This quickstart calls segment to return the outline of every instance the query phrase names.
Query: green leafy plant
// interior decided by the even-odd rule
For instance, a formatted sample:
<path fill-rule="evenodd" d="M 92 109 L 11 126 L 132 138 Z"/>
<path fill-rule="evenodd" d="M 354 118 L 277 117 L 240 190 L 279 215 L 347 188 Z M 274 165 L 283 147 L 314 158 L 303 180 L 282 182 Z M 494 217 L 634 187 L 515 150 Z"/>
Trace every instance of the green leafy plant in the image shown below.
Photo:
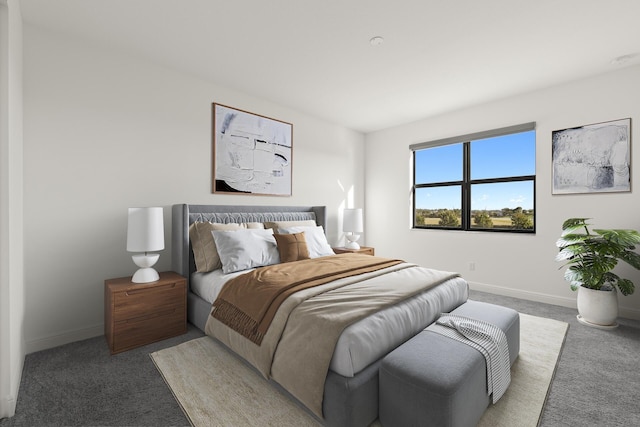
<path fill-rule="evenodd" d="M 449 227 L 457 227 L 460 225 L 459 218 L 453 210 L 444 209 L 440 211 L 438 215 L 440 219 L 439 224 L 440 226 Z"/>
<path fill-rule="evenodd" d="M 589 230 L 588 218 L 570 218 L 563 223 L 561 237 L 557 240 L 556 244 L 560 251 L 556 257 L 556 261 L 563 262 L 563 267 L 568 267 L 563 278 L 571 284 L 571 289 L 575 291 L 581 286 L 596 290 L 604 290 L 617 287 L 623 295 L 631 295 L 635 289 L 633 282 L 612 272 L 620 259 L 636 269 L 640 269 L 640 254 L 634 252 L 636 246 L 640 241 L 640 234 L 636 230 L 616 229 L 599 229 Z"/>

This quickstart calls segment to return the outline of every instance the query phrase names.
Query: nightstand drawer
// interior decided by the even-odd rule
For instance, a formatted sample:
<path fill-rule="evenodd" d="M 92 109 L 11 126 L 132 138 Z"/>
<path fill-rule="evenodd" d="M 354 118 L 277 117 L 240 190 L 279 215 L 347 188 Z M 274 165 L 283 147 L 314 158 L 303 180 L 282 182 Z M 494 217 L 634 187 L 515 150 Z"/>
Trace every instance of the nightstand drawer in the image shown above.
<path fill-rule="evenodd" d="M 167 309 L 156 309 L 147 315 L 120 321 L 116 321 L 114 327 L 114 343 L 113 341 L 114 352 L 122 351 L 178 335 L 186 332 L 185 312 L 184 305 Z"/>
<path fill-rule="evenodd" d="M 119 292 L 114 295 L 114 315 L 116 322 L 134 317 L 139 317 L 140 313 L 145 313 L 151 306 L 153 311 L 161 311 L 167 308 L 171 308 L 181 304 L 185 294 L 185 290 L 184 283 L 173 282 L 161 285 L 152 288 L 130 289 L 123 292 Z"/>

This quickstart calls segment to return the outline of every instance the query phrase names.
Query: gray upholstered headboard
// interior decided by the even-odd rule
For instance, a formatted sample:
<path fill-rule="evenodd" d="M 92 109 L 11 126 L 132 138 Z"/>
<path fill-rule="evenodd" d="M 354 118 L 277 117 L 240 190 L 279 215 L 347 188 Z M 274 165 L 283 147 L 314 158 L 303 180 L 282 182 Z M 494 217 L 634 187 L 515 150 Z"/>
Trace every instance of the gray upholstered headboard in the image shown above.
<path fill-rule="evenodd" d="M 190 247 L 188 230 L 190 224 L 196 221 L 206 221 L 222 223 L 232 223 L 278 221 L 301 220 L 315 220 L 317 224 L 322 226 L 326 229 L 326 206 L 253 206 L 231 205 L 201 205 L 179 204 L 172 207 L 172 270 L 184 276 L 189 282 L 191 273 L 195 270 L 195 265 L 192 251 Z"/>

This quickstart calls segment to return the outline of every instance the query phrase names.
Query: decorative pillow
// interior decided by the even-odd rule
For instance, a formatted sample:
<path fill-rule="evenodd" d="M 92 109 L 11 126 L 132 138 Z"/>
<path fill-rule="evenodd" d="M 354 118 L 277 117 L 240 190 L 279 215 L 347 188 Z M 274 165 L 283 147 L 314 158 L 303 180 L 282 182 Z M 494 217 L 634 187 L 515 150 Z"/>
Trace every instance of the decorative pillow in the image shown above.
<path fill-rule="evenodd" d="M 213 237 L 211 233 L 214 230 L 236 230 L 245 228 L 252 229 L 263 229 L 264 225 L 258 222 L 242 224 L 235 223 L 221 224 L 223 223 L 200 222 L 193 222 L 189 228 L 189 235 L 192 247 L 197 272 L 203 273 L 215 270 L 221 268 L 221 264 Z"/>
<path fill-rule="evenodd" d="M 226 274 L 251 268 L 275 264 L 279 263 L 280 259 L 276 242 L 272 229 L 239 229 L 231 231 L 224 231 L 214 230 L 211 232 L 217 248 L 223 271 Z"/>
<path fill-rule="evenodd" d="M 275 231 L 286 228 L 295 227 L 299 227 L 303 226 L 308 227 L 313 227 L 318 226 L 314 220 L 294 220 L 292 221 L 277 221 L 265 222 L 264 225 L 265 228 L 271 228 Z"/>
<path fill-rule="evenodd" d="M 283 234 L 291 234 L 304 232 L 310 258 L 314 258 L 331 255 L 335 255 L 331 247 L 328 243 L 322 226 L 304 227 L 306 226 L 295 226 L 297 227 L 279 228 L 278 231 Z"/>
<path fill-rule="evenodd" d="M 306 242 L 304 232 L 299 233 L 289 234 L 274 234 L 275 240 L 276 240 L 281 262 L 283 263 L 307 259 L 310 258 Z"/>

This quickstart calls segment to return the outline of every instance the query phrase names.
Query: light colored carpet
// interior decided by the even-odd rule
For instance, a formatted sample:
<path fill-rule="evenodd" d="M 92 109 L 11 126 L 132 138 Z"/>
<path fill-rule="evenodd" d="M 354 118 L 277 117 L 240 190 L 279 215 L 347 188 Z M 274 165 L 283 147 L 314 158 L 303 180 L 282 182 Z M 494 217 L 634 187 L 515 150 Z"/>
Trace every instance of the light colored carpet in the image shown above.
<path fill-rule="evenodd" d="M 538 425 L 555 371 L 569 325 L 564 322 L 520 313 L 520 352 L 511 369 L 511 382 L 505 394 L 495 405 L 490 405 L 478 425 L 482 427 L 534 427 Z"/>
<path fill-rule="evenodd" d="M 218 343 L 208 337 L 203 337 L 153 353 L 151 357 L 189 419 L 194 426 L 319 426 L 319 422 L 288 397 Z M 519 356 L 512 368 L 512 379 L 508 390 L 496 405 L 491 405 L 485 413 L 479 425 L 485 427 L 533 427 L 538 425 L 568 327 L 566 323 L 554 320 L 521 314 L 521 346 Z"/>

